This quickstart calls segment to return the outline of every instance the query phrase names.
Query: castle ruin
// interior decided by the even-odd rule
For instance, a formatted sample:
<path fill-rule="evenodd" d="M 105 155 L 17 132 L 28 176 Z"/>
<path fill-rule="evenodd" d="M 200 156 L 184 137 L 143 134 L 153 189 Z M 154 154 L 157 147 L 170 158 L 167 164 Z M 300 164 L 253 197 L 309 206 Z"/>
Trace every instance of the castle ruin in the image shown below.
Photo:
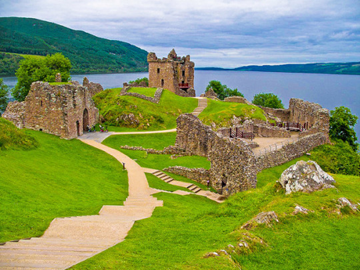
<path fill-rule="evenodd" d="M 158 59 L 155 53 L 151 52 L 147 55 L 147 60 L 149 64 L 149 87 L 164 88 L 178 95 L 188 97 L 194 97 L 196 96 L 194 88 L 194 62 L 190 61 L 190 56 L 188 55 L 185 57 L 178 57 L 174 49 L 168 54 L 168 58 Z"/>
<path fill-rule="evenodd" d="M 82 86 L 77 82 L 72 82 L 67 84 L 57 85 L 52 85 L 46 82 L 36 82 L 32 83 L 31 88 L 24 102 L 10 102 L 2 117 L 11 121 L 19 128 L 26 128 L 41 131 L 59 136 L 66 139 L 72 139 L 82 135 L 85 130 L 98 122 L 99 117 L 99 113 L 92 99 L 93 95 L 103 90 L 102 85 L 90 82 L 85 77 Z"/>

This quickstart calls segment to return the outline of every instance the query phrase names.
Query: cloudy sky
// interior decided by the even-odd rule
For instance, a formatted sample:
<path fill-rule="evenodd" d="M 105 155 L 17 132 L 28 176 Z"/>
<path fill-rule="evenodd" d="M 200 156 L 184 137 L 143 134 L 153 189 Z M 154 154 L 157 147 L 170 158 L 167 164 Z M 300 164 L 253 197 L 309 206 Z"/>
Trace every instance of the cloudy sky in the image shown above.
<path fill-rule="evenodd" d="M 100 37 L 128 42 L 149 51 L 155 51 L 159 57 L 165 56 L 174 47 L 179 55 L 190 54 L 197 67 L 214 66 L 231 68 L 245 65 L 258 64 L 305 63 L 320 62 L 345 62 L 360 61 L 360 0 L 192 0 L 80 0 L 0 0 L 0 17 L 18 16 L 35 18 L 60 24 L 73 29 L 85 31 Z"/>

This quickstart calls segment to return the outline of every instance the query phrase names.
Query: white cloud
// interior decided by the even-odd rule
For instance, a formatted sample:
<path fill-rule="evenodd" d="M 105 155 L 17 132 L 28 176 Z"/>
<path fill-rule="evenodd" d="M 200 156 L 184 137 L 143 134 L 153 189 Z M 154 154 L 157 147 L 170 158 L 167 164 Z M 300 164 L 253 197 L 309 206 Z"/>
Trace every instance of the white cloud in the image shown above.
<path fill-rule="evenodd" d="M 78 30 L 82 30 L 101 37 L 128 42 L 148 50 L 152 48 L 160 55 L 166 55 L 172 47 L 179 48 L 181 55 L 191 54 L 199 66 L 209 65 L 214 66 L 234 67 L 247 64 L 317 61 L 347 61 L 353 57 L 353 61 L 359 61 L 360 41 L 359 32 L 360 2 L 356 0 L 256 0 L 180 0 L 171 1 L 161 0 L 134 0 L 130 1 L 120 0 L 77 0 L 33 0 L 0 0 L 0 16 L 11 16 L 32 17 L 57 23 Z"/>

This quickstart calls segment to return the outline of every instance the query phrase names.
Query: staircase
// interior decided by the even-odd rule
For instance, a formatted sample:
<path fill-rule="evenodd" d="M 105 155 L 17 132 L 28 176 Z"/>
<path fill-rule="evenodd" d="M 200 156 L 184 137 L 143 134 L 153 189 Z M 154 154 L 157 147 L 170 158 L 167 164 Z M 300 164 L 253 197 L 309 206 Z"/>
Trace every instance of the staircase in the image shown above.
<path fill-rule="evenodd" d="M 195 109 L 192 114 L 196 116 L 198 116 L 207 106 L 207 98 L 198 98 L 198 107 L 196 108 Z"/>
<path fill-rule="evenodd" d="M 170 182 L 176 181 L 174 179 L 161 171 L 158 170 L 152 173 L 152 174 L 159 178 L 165 182 L 168 183 L 172 183 Z M 186 188 L 195 193 L 202 191 L 202 189 L 197 186 L 193 184 L 189 184 L 191 185 L 186 185 Z"/>

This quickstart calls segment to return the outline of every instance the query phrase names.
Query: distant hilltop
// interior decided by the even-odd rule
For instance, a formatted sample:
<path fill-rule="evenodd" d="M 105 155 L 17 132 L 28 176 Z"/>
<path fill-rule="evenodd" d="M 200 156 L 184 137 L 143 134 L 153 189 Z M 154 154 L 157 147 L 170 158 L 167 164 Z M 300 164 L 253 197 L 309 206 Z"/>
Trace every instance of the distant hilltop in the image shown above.
<path fill-rule="evenodd" d="M 0 75 L 14 75 L 20 60 L 31 55 L 42 56 L 59 52 L 69 58 L 72 64 L 72 68 L 71 73 L 105 73 L 128 72 L 147 71 L 147 56 L 148 52 L 128 43 L 100 38 L 83 31 L 78 31 L 53 23 L 36 19 L 29 18 L 7 17 L 2 17 L 0 20 L 0 31 L 1 35 L 0 50 Z"/>
<path fill-rule="evenodd" d="M 246 71 L 276 72 L 299 73 L 313 73 L 336 74 L 360 75 L 360 62 L 353 62 L 349 63 L 322 63 L 300 64 L 295 64 L 273 65 L 265 65 L 259 66 L 253 65 L 249 66 L 245 66 L 232 69 L 228 69 L 222 68 L 212 67 L 196 68 L 196 70 L 223 70 Z"/>

